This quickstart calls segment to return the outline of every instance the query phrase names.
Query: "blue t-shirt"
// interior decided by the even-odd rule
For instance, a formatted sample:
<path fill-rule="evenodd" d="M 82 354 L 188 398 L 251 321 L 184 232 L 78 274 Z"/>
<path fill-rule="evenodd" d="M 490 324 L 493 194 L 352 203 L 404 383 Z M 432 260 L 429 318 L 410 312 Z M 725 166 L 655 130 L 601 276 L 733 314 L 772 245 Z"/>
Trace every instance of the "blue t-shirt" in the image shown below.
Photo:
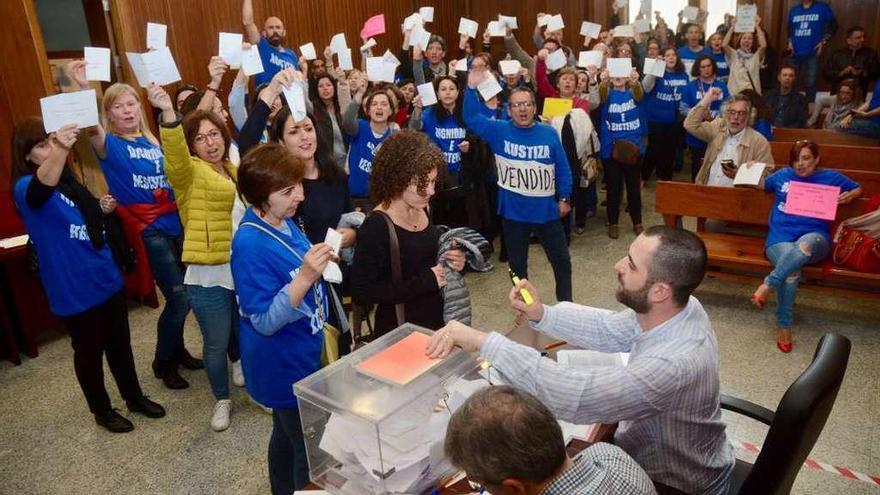
<path fill-rule="evenodd" d="M 164 156 L 160 147 L 152 143 L 142 136 L 130 140 L 122 138 L 107 132 L 105 142 L 105 156 L 98 158 L 109 188 L 110 194 L 123 206 L 134 204 L 155 204 L 156 200 L 153 191 L 157 189 L 166 189 L 169 199 L 174 200 L 174 194 L 164 172 Z M 182 226 L 177 212 L 173 211 L 158 217 L 152 226 L 170 236 L 182 235 Z"/>
<path fill-rule="evenodd" d="M 729 77 L 730 71 L 728 63 L 726 58 L 724 52 L 715 53 L 708 49 L 711 57 L 715 60 L 717 67 L 717 76 L 725 80 Z"/>
<path fill-rule="evenodd" d="M 448 171 L 452 177 L 456 177 L 461 169 L 461 152 L 458 145 L 464 140 L 467 131 L 463 125 L 459 123 L 453 115 L 449 114 L 445 116 L 442 120 L 438 121 L 434 106 L 426 109 L 422 115 L 422 131 L 427 134 L 432 141 L 438 146 L 443 153 L 446 159 Z"/>
<path fill-rule="evenodd" d="M 869 103 L 868 111 L 876 109 L 880 106 L 880 79 L 878 79 L 874 86 L 873 91 L 872 97 Z M 870 120 L 877 124 L 880 124 L 880 115 L 876 115 L 878 116 L 871 117 Z"/>
<path fill-rule="evenodd" d="M 610 159 L 612 155 L 613 142 L 619 140 L 626 140 L 638 145 L 642 154 L 646 152 L 643 137 L 647 132 L 647 127 L 642 114 L 641 105 L 637 102 L 629 89 L 623 91 L 612 88 L 609 92 L 608 97 L 601 107 L 600 135 L 601 155 L 602 159 Z"/>
<path fill-rule="evenodd" d="M 283 47 L 279 50 L 272 46 L 266 38 L 261 36 L 257 46 L 261 59 L 264 70 L 264 72 L 255 75 L 255 81 L 256 85 L 270 82 L 276 73 L 287 68 L 293 68 L 299 70 L 298 58 L 296 54 L 292 49 Z"/>
<path fill-rule="evenodd" d="M 369 182 L 372 170 L 373 159 L 383 141 L 391 135 L 392 131 L 390 127 L 380 136 L 376 137 L 371 128 L 369 121 L 362 119 L 358 119 L 358 133 L 351 136 L 348 159 L 349 169 L 349 177 L 348 181 L 350 194 L 354 197 L 364 197 L 369 195 Z"/>
<path fill-rule="evenodd" d="M 785 213 L 785 204 L 789 187 L 791 181 L 840 187 L 842 193 L 858 188 L 859 184 L 835 170 L 825 169 L 816 170 L 813 174 L 807 177 L 798 177 L 793 168 L 789 167 L 779 170 L 768 177 L 765 182 L 765 191 L 773 192 L 775 197 L 769 220 L 769 230 L 765 246 L 769 246 L 781 242 L 795 242 L 802 236 L 809 233 L 819 233 L 830 243 L 830 221 Z"/>
<path fill-rule="evenodd" d="M 681 47 L 677 51 L 678 55 L 684 65 L 689 78 L 694 79 L 691 75 L 691 68 L 700 55 L 711 55 L 711 50 L 704 46 L 701 50 L 696 51 L 692 50 L 686 45 Z"/>
<path fill-rule="evenodd" d="M 681 105 L 681 111 L 683 115 L 686 115 L 690 109 L 697 105 L 702 99 L 705 93 L 712 87 L 719 87 L 722 91 L 722 98 L 713 102 L 710 107 L 710 112 L 713 118 L 718 117 L 723 101 L 727 99 L 730 95 L 726 84 L 716 77 L 711 85 L 698 78 L 692 81 L 684 89 Z M 687 132 L 686 137 L 686 142 L 689 147 L 696 149 L 705 149 L 708 144 Z"/>
<path fill-rule="evenodd" d="M 685 72 L 671 72 L 667 70 L 662 78 L 657 78 L 651 91 L 645 94 L 642 105 L 647 121 L 668 124 L 677 122 L 679 109 L 684 89 L 689 83 L 689 78 Z"/>
<path fill-rule="evenodd" d="M 809 8 L 805 8 L 802 4 L 798 3 L 790 9 L 788 17 L 788 31 L 791 41 L 794 55 L 799 56 L 816 55 L 816 47 L 825 35 L 826 25 L 835 20 L 831 7 L 827 4 L 822 2 L 814 2 Z"/>
<path fill-rule="evenodd" d="M 505 219 L 527 223 L 545 223 L 559 220 L 558 198 L 571 198 L 572 176 L 567 157 L 558 134 L 551 126 L 539 123 L 523 128 L 518 127 L 511 121 L 504 121 L 488 118 L 478 110 L 482 105 L 478 98 L 476 90 L 469 88 L 465 91 L 463 114 L 467 127 L 489 145 L 495 155 L 498 191 L 498 212 Z"/>
<path fill-rule="evenodd" d="M 248 392 L 260 404 L 273 408 L 293 408 L 297 406 L 292 384 L 319 370 L 323 338 L 321 314 L 326 315 L 328 310 L 327 296 L 320 284 L 313 285 L 305 295 L 300 305 L 295 309 L 289 307 L 285 318 L 274 323 L 281 326 L 269 336 L 256 331 L 249 315 L 266 314 L 279 292 L 289 285 L 302 266 L 301 260 L 312 245 L 292 219 L 285 219 L 289 235 L 276 229 L 259 218 L 249 207 L 233 239 L 231 254 L 231 267 L 240 309 L 240 350 L 242 367 Z M 244 224 L 249 222 L 257 224 L 275 234 L 284 244 L 262 231 Z M 293 248 L 298 254 L 298 259 L 287 247 Z M 318 303 L 323 307 L 319 312 Z"/>
<path fill-rule="evenodd" d="M 14 186 L 14 200 L 27 228 L 29 236 L 33 242 L 39 262 L 39 275 L 47 295 L 51 312 L 62 317 L 76 315 L 105 302 L 122 289 L 123 281 L 121 273 L 114 260 L 111 250 L 106 243 L 99 249 L 95 248 L 90 240 L 82 213 L 71 200 L 56 189 L 45 204 L 36 210 L 30 208 L 26 201 L 26 192 L 31 181 L 36 179 L 32 174 L 19 179 Z"/>

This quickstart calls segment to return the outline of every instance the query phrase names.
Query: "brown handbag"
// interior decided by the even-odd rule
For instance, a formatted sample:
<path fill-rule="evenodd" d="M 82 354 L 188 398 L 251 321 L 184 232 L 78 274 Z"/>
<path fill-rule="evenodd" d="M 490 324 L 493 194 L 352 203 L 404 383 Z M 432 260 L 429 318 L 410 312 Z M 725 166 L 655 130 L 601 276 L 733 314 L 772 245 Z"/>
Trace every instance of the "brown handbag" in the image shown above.
<path fill-rule="evenodd" d="M 633 165 L 637 164 L 640 156 L 640 147 L 628 140 L 622 139 L 613 142 L 612 149 L 612 159 L 617 162 L 627 165 Z"/>

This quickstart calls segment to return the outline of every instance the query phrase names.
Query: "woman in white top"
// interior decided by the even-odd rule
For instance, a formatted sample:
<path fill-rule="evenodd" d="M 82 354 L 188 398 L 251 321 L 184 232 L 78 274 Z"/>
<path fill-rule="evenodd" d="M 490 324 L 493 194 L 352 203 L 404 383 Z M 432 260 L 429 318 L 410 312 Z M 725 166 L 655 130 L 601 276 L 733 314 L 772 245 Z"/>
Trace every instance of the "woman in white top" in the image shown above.
<path fill-rule="evenodd" d="M 734 29 L 729 29 L 724 38 L 722 45 L 730 72 L 727 84 L 730 94 L 737 94 L 746 89 L 752 89 L 761 94 L 760 70 L 765 54 L 767 44 L 764 32 L 760 27 L 761 23 L 761 17 L 756 15 L 756 32 L 738 33 L 738 40 L 733 44 L 737 46 L 736 50 L 731 44 Z M 755 48 L 755 40 L 757 36 L 757 48 Z"/>
<path fill-rule="evenodd" d="M 822 119 L 820 128 L 825 129 L 837 129 L 842 128 L 841 123 L 847 116 L 851 114 L 852 110 L 857 108 L 863 103 L 864 99 L 860 85 L 855 79 L 846 79 L 840 83 L 837 94 L 818 98 L 817 103 L 814 107 L 814 111 L 807 122 L 807 127 L 812 128 L 820 120 L 821 112 L 828 107 L 828 111 Z"/>

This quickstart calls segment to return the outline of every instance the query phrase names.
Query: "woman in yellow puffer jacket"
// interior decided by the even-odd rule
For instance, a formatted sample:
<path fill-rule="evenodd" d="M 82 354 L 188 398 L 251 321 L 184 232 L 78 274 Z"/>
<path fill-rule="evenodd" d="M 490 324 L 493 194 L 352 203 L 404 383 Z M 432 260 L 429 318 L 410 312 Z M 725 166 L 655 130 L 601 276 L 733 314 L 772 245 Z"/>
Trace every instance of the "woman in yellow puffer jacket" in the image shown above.
<path fill-rule="evenodd" d="M 150 102 L 161 111 L 160 133 L 167 177 L 174 191 L 184 231 L 182 260 L 187 266 L 184 281 L 188 298 L 203 335 L 203 357 L 207 374 L 216 400 L 212 413 L 211 426 L 216 432 L 228 428 L 231 408 L 227 361 L 230 339 L 237 343 L 239 315 L 229 261 L 232 235 L 246 207 L 236 191 L 236 168 L 228 159 L 231 138 L 225 123 L 216 113 L 202 110 L 193 111 L 181 121 L 168 94 L 160 86 L 153 84 L 148 90 Z M 238 357 L 232 355 L 233 367 L 239 366 Z"/>

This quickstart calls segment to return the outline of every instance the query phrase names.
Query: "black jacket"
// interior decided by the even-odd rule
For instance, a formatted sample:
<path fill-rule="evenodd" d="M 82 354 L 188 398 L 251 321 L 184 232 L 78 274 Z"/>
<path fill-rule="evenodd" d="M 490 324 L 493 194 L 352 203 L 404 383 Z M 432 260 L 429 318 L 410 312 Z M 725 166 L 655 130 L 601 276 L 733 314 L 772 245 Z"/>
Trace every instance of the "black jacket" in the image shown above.
<path fill-rule="evenodd" d="M 764 94 L 763 99 L 769 106 L 773 113 L 773 118 L 772 125 L 776 127 L 795 128 L 804 128 L 808 117 L 808 103 L 806 97 L 799 92 L 793 89 L 787 95 L 782 95 L 778 87 L 770 90 Z"/>
<path fill-rule="evenodd" d="M 880 74 L 880 63 L 877 52 L 873 48 L 863 47 L 855 51 L 845 47 L 834 51 L 828 57 L 823 68 L 823 76 L 832 86 L 831 94 L 836 94 L 839 83 L 845 79 L 854 78 L 859 81 L 863 94 L 867 94 L 869 84 L 877 79 Z M 840 72 L 849 65 L 862 71 L 859 76 L 848 75 L 840 77 Z"/>

